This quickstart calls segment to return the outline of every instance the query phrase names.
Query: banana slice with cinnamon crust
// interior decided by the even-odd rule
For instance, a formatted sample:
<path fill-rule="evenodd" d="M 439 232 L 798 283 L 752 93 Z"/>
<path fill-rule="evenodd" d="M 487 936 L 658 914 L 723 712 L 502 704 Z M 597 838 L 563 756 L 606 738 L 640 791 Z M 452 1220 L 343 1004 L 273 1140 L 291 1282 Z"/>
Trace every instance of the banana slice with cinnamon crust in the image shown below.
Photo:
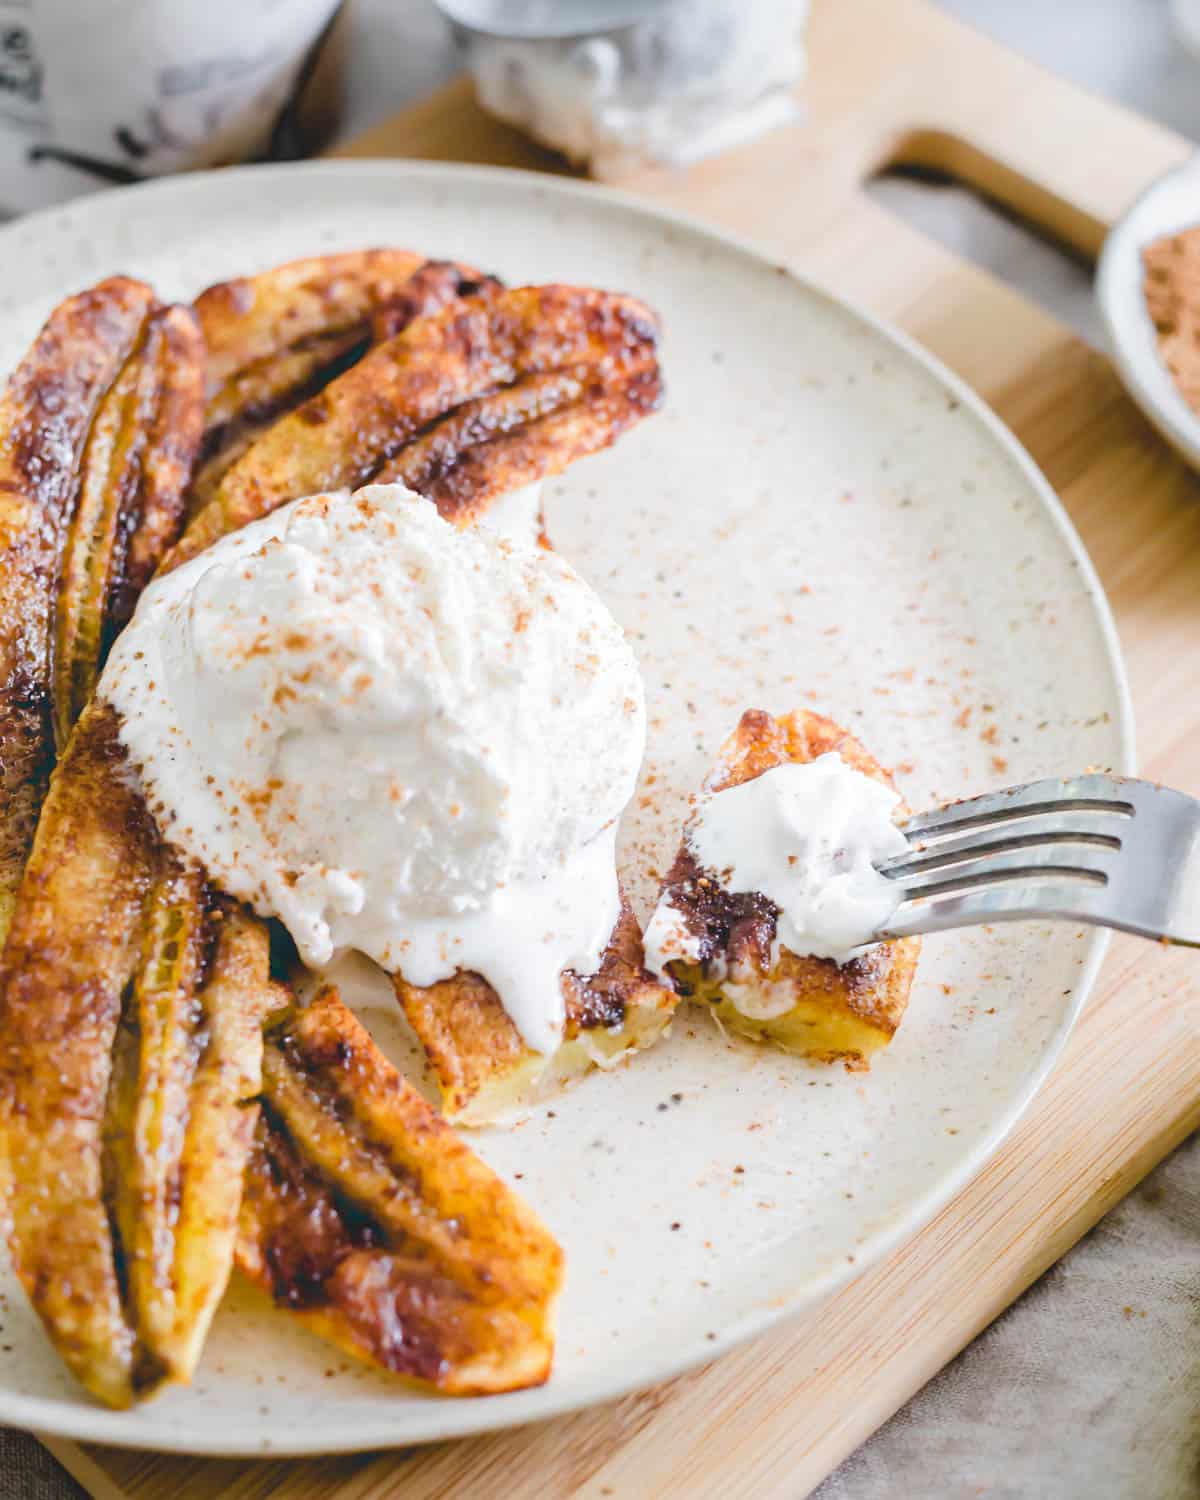
<path fill-rule="evenodd" d="M 115 278 L 70 299 L 56 308 L 0 397 L 0 761 L 0 935 L 6 929 L 55 753 L 49 703 L 54 586 L 63 534 L 74 503 L 86 441 L 96 407 L 119 372 L 154 300 L 151 288 L 125 278 Z"/>
<path fill-rule="evenodd" d="M 237 1253 L 239 1269 L 315 1331 L 359 1358 L 445 1394 L 487 1394 L 544 1382 L 552 1363 L 554 1311 L 562 1280 L 563 1252 L 531 1210 L 482 1163 L 385 1059 L 330 985 L 308 1007 L 290 1013 L 268 1033 L 264 1058 L 263 1106 L 247 1176 Z"/>
<path fill-rule="evenodd" d="M 112 639 L 132 614 L 136 599 L 182 524 L 185 492 L 200 438 L 204 361 L 203 346 L 193 313 L 181 306 L 155 308 L 145 321 L 133 353 L 99 405 L 87 441 L 76 506 L 64 547 L 56 614 L 53 697 L 55 741 L 60 753 L 80 712 L 90 698 Z"/>
<path fill-rule="evenodd" d="M 575 457 L 611 442 L 622 429 L 655 408 L 659 397 L 656 320 L 648 308 L 633 298 L 586 288 L 554 285 L 516 289 L 454 303 L 435 316 L 422 318 L 370 352 L 318 394 L 278 421 L 225 473 L 214 498 L 194 518 L 162 566 L 171 569 L 220 538 L 298 496 L 368 484 L 410 444 L 423 438 L 432 452 L 439 424 L 448 423 L 434 466 L 446 471 L 453 453 L 461 464 L 469 449 L 481 449 L 474 471 L 463 471 L 458 492 L 450 497 L 450 516 L 468 524 L 478 509 L 462 499 L 468 472 L 476 473 L 474 483 L 490 487 L 488 443 L 509 425 L 508 432 L 590 401 L 593 419 L 573 430 L 541 431 L 540 474 L 556 473 Z"/>
<path fill-rule="evenodd" d="M 413 274 L 428 262 L 426 256 L 407 250 L 386 247 L 296 259 L 251 276 L 233 278 L 207 288 L 194 301 L 208 348 L 208 393 L 211 400 L 235 376 L 312 338 L 365 324 L 375 309 L 400 296 Z"/>
<path fill-rule="evenodd" d="M 478 1125 L 504 1119 L 528 1107 L 538 1097 L 572 1082 L 594 1067 L 609 1068 L 659 1039 L 671 1021 L 678 997 L 645 970 L 641 933 L 631 909 L 625 902 L 598 972 L 588 977 L 565 971 L 561 981 L 567 1022 L 560 1047 L 548 1057 L 528 1049 L 494 988 L 477 973 L 460 972 L 427 988 L 415 987 L 398 974 L 393 981 L 399 1004 L 426 1052 L 439 1085 L 443 1114 L 459 1124 Z"/>
<path fill-rule="evenodd" d="M 774 965 L 771 958 L 779 909 L 759 893 L 731 893 L 699 866 L 685 839 L 661 889 L 660 903 L 667 903 L 701 951 L 699 962 L 677 957 L 666 964 L 681 994 L 710 1009 L 723 1026 L 737 1033 L 819 1061 L 843 1061 L 848 1068 L 868 1067 L 870 1056 L 890 1042 L 906 1010 L 920 950 L 919 937 L 885 942 L 842 965 L 831 959 L 796 954 L 782 946 Z M 895 789 L 892 778 L 852 735 L 827 718 L 803 709 L 780 717 L 748 710 L 723 748 L 702 790 L 716 794 L 786 762 L 808 762 L 832 750 L 856 770 Z M 896 816 L 907 817 L 908 809 L 901 803 Z"/>
<path fill-rule="evenodd" d="M 363 356 L 371 344 L 395 335 L 416 318 L 427 316 L 453 301 L 500 285 L 472 267 L 451 262 L 431 261 L 413 252 L 395 249 L 374 249 L 303 259 L 251 276 L 220 283 L 200 294 L 194 305 L 209 350 L 207 404 L 202 455 L 191 489 L 190 506 L 194 513 L 212 499 L 224 474 L 273 422 L 312 396 Z"/>
<path fill-rule="evenodd" d="M 263 1018 L 286 997 L 270 978 L 267 928 L 212 892 L 161 842 L 127 762 L 112 709 L 95 703 L 84 712 L 51 784 L 0 967 L 0 1141 L 6 1221 L 14 1266 L 50 1337 L 81 1382 L 104 1402 L 123 1407 L 171 1380 L 188 1380 L 231 1269 L 244 1166 L 249 1152 L 259 1086 Z"/>
<path fill-rule="evenodd" d="M 159 307 L 150 286 L 115 276 L 57 306 L 9 382 L 0 403 L 0 937 L 7 924 L 54 758 L 92 685 L 113 632 L 132 607 L 133 597 L 176 533 L 202 418 L 203 355 L 198 329 L 189 310 Z"/>
<path fill-rule="evenodd" d="M 407 446 L 379 472 L 376 482 L 399 482 L 433 500 L 443 516 L 461 526 L 475 524 L 500 497 L 558 474 L 572 462 L 613 443 L 625 430 L 656 409 L 661 395 L 660 373 L 654 364 L 618 380 L 597 375 L 585 368 L 530 376 L 510 387 L 464 404 Z"/>

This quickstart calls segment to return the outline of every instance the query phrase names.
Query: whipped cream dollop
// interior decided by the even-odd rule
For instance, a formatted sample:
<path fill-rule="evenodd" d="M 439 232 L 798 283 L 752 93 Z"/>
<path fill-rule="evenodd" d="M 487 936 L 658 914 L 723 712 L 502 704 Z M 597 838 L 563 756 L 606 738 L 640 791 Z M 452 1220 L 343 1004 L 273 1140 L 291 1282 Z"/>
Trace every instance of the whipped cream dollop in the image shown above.
<path fill-rule="evenodd" d="M 685 846 L 704 873 L 730 893 L 761 893 L 779 910 L 771 962 L 776 964 L 781 944 L 796 954 L 830 958 L 842 965 L 865 950 L 899 905 L 899 889 L 875 868 L 878 863 L 905 850 L 907 841 L 893 819 L 901 798 L 887 786 L 851 767 L 834 751 L 806 763 L 784 763 L 738 785 L 698 798 L 684 831 Z M 663 977 L 671 960 L 701 961 L 701 942 L 665 891 L 645 934 L 647 968 Z"/>
<path fill-rule="evenodd" d="M 641 673 L 621 629 L 595 594 L 560 556 L 488 532 L 455 530 L 428 501 L 396 484 L 300 499 L 246 528 L 149 586 L 110 656 L 98 691 L 120 714 L 120 732 L 165 837 L 203 865 L 216 885 L 285 923 L 307 964 L 323 967 L 339 949 L 357 949 L 421 987 L 466 969 L 487 977 L 530 1047 L 550 1052 L 563 1030 L 562 971 L 594 972 L 620 912 L 613 848 L 616 821 L 633 791 L 644 747 L 645 721 Z"/>

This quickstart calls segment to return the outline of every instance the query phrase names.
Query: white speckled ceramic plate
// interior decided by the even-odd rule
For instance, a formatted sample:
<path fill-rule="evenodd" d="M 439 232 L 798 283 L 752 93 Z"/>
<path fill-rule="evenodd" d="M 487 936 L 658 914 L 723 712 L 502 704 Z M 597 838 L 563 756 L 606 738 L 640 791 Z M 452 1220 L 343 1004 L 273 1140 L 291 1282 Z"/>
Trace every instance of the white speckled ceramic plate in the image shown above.
<path fill-rule="evenodd" d="M 388 241 L 478 262 L 515 282 L 561 279 L 635 291 L 662 311 L 668 399 L 661 414 L 549 487 L 548 531 L 623 621 L 642 660 L 651 708 L 644 784 L 623 828 L 624 867 L 642 911 L 677 835 L 684 803 L 743 707 L 814 706 L 853 728 L 898 775 L 913 805 L 1091 765 L 1131 768 L 1130 715 L 1109 612 L 1089 563 L 1053 494 L 1014 440 L 964 387 L 904 339 L 715 232 L 584 185 L 485 170 L 365 162 L 223 172 L 100 196 L 3 230 L 2 362 L 15 361 L 55 299 L 109 272 L 129 271 L 182 298 L 213 280 L 303 254 Z M 564 1243 L 569 1266 L 555 1373 L 546 1388 L 481 1401 L 427 1399 L 345 1361 L 238 1285 L 219 1314 L 195 1383 L 132 1413 L 110 1413 L 91 1403 L 64 1372 L 6 1270 L 0 1338 L 0 1421 L 107 1442 L 209 1452 L 302 1453 L 405 1444 L 535 1419 L 662 1379 L 819 1300 L 924 1222 L 993 1151 L 1041 1082 L 1082 1003 L 1105 943 L 1097 934 L 1029 924 L 928 939 L 908 1016 L 892 1047 L 865 1076 L 725 1042 L 704 1016 L 682 1011 L 667 1042 L 614 1075 L 595 1075 L 512 1131 L 476 1134 L 479 1151 L 526 1194 Z M 388 992 L 355 982 L 351 993 L 386 1046 L 398 1032 Z"/>
<path fill-rule="evenodd" d="M 1097 268 L 1096 294 L 1106 323 L 1112 354 L 1128 391 L 1154 426 L 1194 468 L 1200 469 L 1200 421 L 1175 384 L 1158 351 L 1156 333 L 1145 303 L 1142 250 L 1160 237 L 1200 224 L 1200 158 L 1198 154 L 1148 187 L 1107 236 Z"/>

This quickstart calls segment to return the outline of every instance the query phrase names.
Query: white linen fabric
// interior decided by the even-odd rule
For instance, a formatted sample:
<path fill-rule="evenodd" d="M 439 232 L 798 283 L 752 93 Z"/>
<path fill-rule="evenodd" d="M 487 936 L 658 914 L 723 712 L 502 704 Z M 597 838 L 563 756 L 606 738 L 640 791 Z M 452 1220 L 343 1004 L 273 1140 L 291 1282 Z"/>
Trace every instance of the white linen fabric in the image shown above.
<path fill-rule="evenodd" d="M 945 1500 L 1188 1500 L 1200 1495 L 1200 1136 L 1193 1136 L 1003 1315 L 816 1490 L 812 1500 L 896 1500 L 900 1495 Z"/>

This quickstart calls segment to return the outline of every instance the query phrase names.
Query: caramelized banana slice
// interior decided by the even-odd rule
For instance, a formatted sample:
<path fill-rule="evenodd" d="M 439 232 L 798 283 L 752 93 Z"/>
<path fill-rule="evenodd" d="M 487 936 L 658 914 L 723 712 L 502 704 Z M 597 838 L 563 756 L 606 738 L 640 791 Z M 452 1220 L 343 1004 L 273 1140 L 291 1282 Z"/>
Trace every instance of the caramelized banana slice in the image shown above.
<path fill-rule="evenodd" d="M 316 1331 L 353 1355 L 446 1394 L 486 1394 L 538 1384 L 548 1377 L 553 1351 L 553 1314 L 562 1279 L 562 1252 L 539 1220 L 457 1137 L 378 1051 L 331 986 L 324 987 L 308 1008 L 293 1013 L 267 1036 L 263 1104 L 243 1200 L 237 1263 L 244 1273 Z"/>
<path fill-rule="evenodd" d="M 81 726 L 54 781 L 18 900 L 0 972 L 0 1135 L 3 1141 L 10 1247 L 16 1271 L 63 1358 L 90 1390 L 111 1405 L 127 1405 L 132 1396 L 136 1340 L 126 1317 L 107 1211 L 102 1142 L 112 1051 L 125 988 L 137 961 L 137 930 L 142 905 L 155 880 L 154 834 L 143 806 L 124 780 L 109 773 L 118 756 L 113 719 L 94 715 Z"/>
<path fill-rule="evenodd" d="M 53 1342 L 82 1383 L 108 1404 L 124 1406 L 170 1380 L 187 1380 L 231 1268 L 241 1182 L 259 1084 L 263 1014 L 281 1001 L 270 980 L 267 929 L 226 903 L 216 901 L 161 843 L 120 745 L 113 710 L 95 703 L 85 711 L 51 784 L 0 968 L 0 1138 L 10 1247 L 15 1267 Z"/>
<path fill-rule="evenodd" d="M 631 909 L 625 903 L 599 970 L 587 979 L 566 971 L 562 984 L 566 1014 L 563 1042 L 550 1057 L 528 1050 L 492 985 L 476 973 L 462 972 L 424 989 L 411 985 L 400 974 L 393 978 L 398 1001 L 428 1056 L 439 1084 L 443 1113 L 454 1122 L 475 1126 L 502 1119 L 529 1106 L 539 1095 L 559 1089 L 596 1066 L 609 1068 L 659 1039 L 669 1024 L 678 999 L 644 969 L 641 933 Z"/>
<path fill-rule="evenodd" d="M 131 528 L 122 568 L 116 568 L 112 576 L 106 647 L 131 616 L 137 599 L 182 528 L 186 497 L 202 439 L 205 348 L 198 321 L 190 308 L 174 304 L 159 310 L 152 316 L 147 356 L 153 355 L 152 393 L 139 484 L 126 522 Z"/>
<path fill-rule="evenodd" d="M 252 1146 L 257 1110 L 252 1102 L 261 1085 L 262 1026 L 266 1017 L 290 1003 L 290 991 L 270 981 L 269 935 L 266 926 L 245 909 L 224 903 L 216 905 L 217 938 L 192 1024 L 192 1052 L 196 1060 L 187 1099 L 186 1125 L 179 1151 L 177 1216 L 172 1224 L 169 1198 L 164 1238 L 174 1237 L 174 1261 L 170 1285 L 175 1317 L 158 1346 L 174 1378 L 186 1381 L 196 1367 L 208 1329 L 231 1272 L 246 1165 Z"/>
<path fill-rule="evenodd" d="M 128 1299 L 148 1343 L 159 1349 L 171 1339 L 175 1321 L 171 1283 L 174 1238 L 164 1231 L 177 1179 L 179 1153 L 172 1138 L 184 1125 L 195 1043 L 190 1011 L 198 971 L 204 959 L 200 949 L 203 936 L 202 878 L 180 867 L 151 883 L 142 911 L 143 932 L 140 965 L 115 1035 L 104 1143 L 109 1158 L 106 1176 L 116 1237 L 122 1253 Z"/>
<path fill-rule="evenodd" d="M 255 1111 L 245 1103 L 258 1089 L 262 1023 L 266 1009 L 282 1006 L 286 993 L 266 985 L 266 929 L 233 905 L 212 906 L 200 875 L 165 856 L 163 872 L 146 905 L 141 963 L 118 1033 L 106 1126 L 114 1223 L 124 1263 L 129 1317 L 140 1341 L 169 1379 L 189 1379 L 229 1275 L 241 1196 L 241 1177 L 252 1141 Z"/>
<path fill-rule="evenodd" d="M 315 333 L 294 345 L 247 366 L 230 377 L 207 398 L 205 409 L 205 446 L 206 454 L 233 423 L 265 420 L 314 393 L 313 382 L 327 371 L 340 374 L 339 362 L 353 350 L 356 359 L 368 346 L 363 324 L 354 324 L 349 328 Z"/>
<path fill-rule="evenodd" d="M 848 1068 L 868 1067 L 868 1058 L 891 1040 L 906 1010 L 920 949 L 919 937 L 886 942 L 843 965 L 831 959 L 797 955 L 783 946 L 773 967 L 771 961 L 778 911 L 763 895 L 727 893 L 699 867 L 685 840 L 664 883 L 661 897 L 680 915 L 688 932 L 700 941 L 701 961 L 672 960 L 666 967 L 684 996 L 709 1007 L 724 1027 L 818 1061 L 842 1060 Z M 775 719 L 762 711 L 746 711 L 702 789 L 714 793 L 751 779 L 784 762 L 808 762 L 835 750 L 851 767 L 894 788 L 891 777 L 854 737 L 826 718 L 804 709 Z M 902 803 L 896 815 L 908 816 Z"/>
<path fill-rule="evenodd" d="M 64 302 L 54 311 L 0 397 L 0 937 L 6 929 L 52 765 L 51 664 L 55 590 L 65 532 L 76 503 L 89 432 L 99 404 L 120 373 L 155 300 L 151 287 L 124 277 L 114 277 Z"/>
<path fill-rule="evenodd" d="M 661 394 L 661 382 L 656 361 L 617 380 L 595 381 L 584 371 L 531 376 L 499 392 L 465 404 L 401 451 L 378 475 L 376 482 L 400 482 L 433 500 L 445 518 L 461 526 L 473 524 L 503 495 L 558 474 L 577 459 L 611 445 L 621 433 L 657 408 Z"/>
<path fill-rule="evenodd" d="M 202 293 L 195 304 L 210 352 L 203 458 L 192 487 L 190 503 L 193 514 L 212 499 L 224 474 L 274 421 L 312 396 L 361 358 L 371 343 L 396 334 L 416 318 L 430 315 L 452 301 L 499 285 L 472 268 L 448 262 L 429 261 L 404 250 L 370 250 L 294 262 L 256 276 L 219 284 Z"/>
<path fill-rule="evenodd" d="M 657 325 L 651 312 L 635 299 L 590 289 L 554 285 L 517 289 L 454 304 L 434 317 L 419 319 L 394 338 L 376 348 L 317 395 L 271 427 L 225 475 L 213 500 L 195 517 L 162 566 L 166 569 L 188 560 L 218 538 L 302 495 L 365 484 L 423 430 L 464 405 L 531 376 L 586 371 L 591 385 L 614 389 L 655 368 Z"/>
<path fill-rule="evenodd" d="M 83 458 L 78 499 L 65 544 L 57 609 L 52 690 L 55 740 L 60 753 L 78 715 L 90 697 L 112 638 L 132 613 L 133 603 L 182 522 L 184 494 L 202 430 L 204 354 L 196 319 L 187 307 L 177 306 L 157 309 L 146 319 L 135 351 L 99 405 Z"/>
<path fill-rule="evenodd" d="M 305 340 L 364 323 L 375 309 L 399 296 L 412 276 L 426 263 L 426 257 L 410 251 L 382 248 L 298 259 L 257 274 L 218 283 L 201 293 L 194 302 L 209 353 L 208 393 L 211 400 L 229 380 L 259 362 L 282 353 Z"/>

